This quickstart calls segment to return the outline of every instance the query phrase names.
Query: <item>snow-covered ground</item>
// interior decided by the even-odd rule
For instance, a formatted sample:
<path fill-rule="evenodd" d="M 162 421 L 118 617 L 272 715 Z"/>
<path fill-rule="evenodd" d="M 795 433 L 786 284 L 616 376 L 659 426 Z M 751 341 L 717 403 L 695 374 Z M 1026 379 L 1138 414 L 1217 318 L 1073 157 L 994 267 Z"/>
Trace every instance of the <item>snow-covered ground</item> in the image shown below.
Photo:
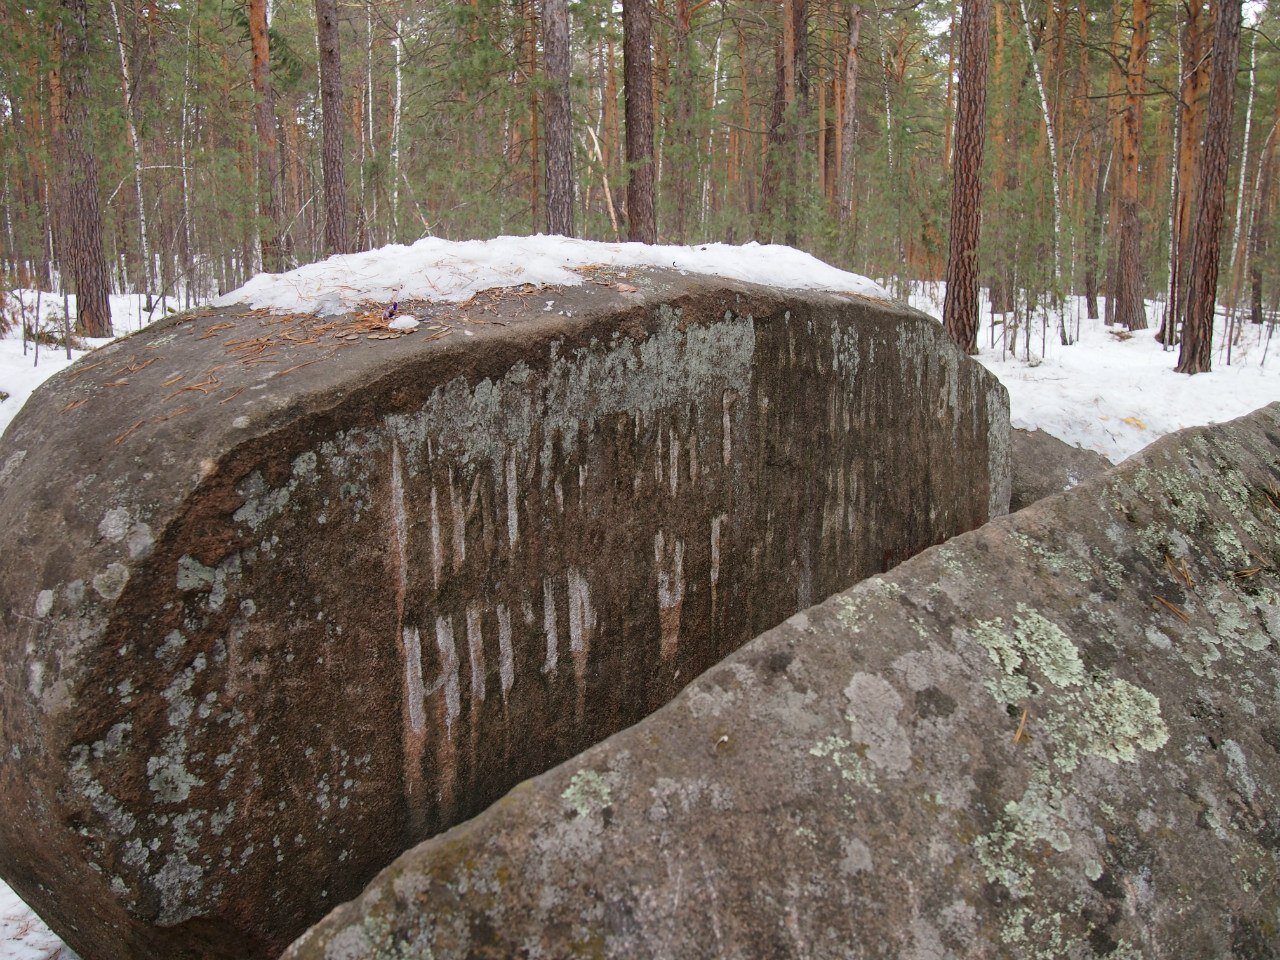
<path fill-rule="evenodd" d="M 1052 318 L 1043 338 L 1039 318 L 1032 320 L 1031 361 L 1025 360 L 1023 338 L 1020 334 L 1016 356 L 1002 348 L 1002 324 L 997 322 L 992 346 L 989 306 L 984 296 L 978 360 L 990 369 L 1009 389 L 1013 426 L 1042 430 L 1075 445 L 1095 450 L 1117 463 L 1164 435 L 1182 428 L 1234 419 L 1280 398 L 1280 334 L 1268 345 L 1269 325 L 1243 324 L 1239 341 L 1232 346 L 1231 366 L 1226 363 L 1225 317 L 1218 316 L 1211 373 L 1189 376 L 1173 372 L 1179 348 L 1165 348 L 1154 338 L 1160 322 L 1160 306 L 1148 301 L 1149 330 L 1132 333 L 1087 318 L 1082 297 L 1069 298 L 1065 310 L 1072 331 L 1079 322 L 1079 342 L 1062 347 Z M 940 283 L 917 288 L 909 300 L 913 306 L 941 318 L 944 288 Z"/>
<path fill-rule="evenodd" d="M 0 395 L 8 394 L 7 399 L 0 400 L 0 434 L 4 431 L 33 391 L 45 380 L 85 354 L 88 350 L 73 350 L 69 361 L 64 347 L 29 341 L 24 345 L 17 317 L 24 317 L 29 328 L 35 329 L 38 309 L 39 329 L 62 336 L 63 320 L 63 302 L 62 297 L 29 290 L 16 290 L 0 294 L 0 308 L 13 322 L 9 335 L 0 338 Z M 133 332 L 177 308 L 177 301 L 171 297 L 163 303 L 158 299 L 153 302 L 154 309 L 148 311 L 144 299 L 131 294 L 113 295 L 109 297 L 114 331 L 118 336 Z M 110 339 L 91 339 L 79 341 L 89 350 L 108 343 Z M 75 296 L 67 298 L 71 316 L 75 317 Z"/>
<path fill-rule="evenodd" d="M 4 882 L 0 880 L 0 957 L 4 960 L 77 960 L 77 955 L 56 936 Z"/>
<path fill-rule="evenodd" d="M 1039 321 L 1035 322 L 1030 363 L 1001 349 L 999 324 L 993 350 L 985 300 L 978 358 L 1009 387 L 1014 425 L 1041 429 L 1074 444 L 1097 450 L 1117 462 L 1160 436 L 1179 428 L 1231 419 L 1280 398 L 1280 340 L 1269 346 L 1266 328 L 1245 327 L 1229 367 L 1225 363 L 1223 326 L 1215 334 L 1214 372 L 1190 377 L 1173 372 L 1177 351 L 1165 351 L 1149 331 L 1122 340 L 1099 321 L 1084 320 L 1083 304 L 1074 297 L 1066 309 L 1073 329 L 1079 319 L 1080 341 L 1069 348 L 1059 345 L 1051 322 L 1042 357 Z M 651 247 L 538 237 L 461 243 L 434 240 L 335 258 L 281 275 L 262 275 L 222 300 L 287 311 L 342 309 L 365 302 L 423 298 L 461 300 L 477 291 L 498 285 L 579 283 L 583 278 L 572 269 L 584 266 L 661 266 L 799 289 L 834 289 L 887 298 L 882 288 L 863 277 L 841 271 L 791 248 L 751 244 L 746 246 Z M 0 404 L 0 431 L 5 428 L 38 384 L 68 364 L 64 350 L 42 345 L 38 357 L 31 346 L 24 355 L 18 329 L 0 340 L 0 391 L 10 396 Z M 0 960 L 74 960 L 74 955 L 0 880 Z M 149 322 L 145 304 L 136 295 L 111 297 L 114 330 L 121 336 Z M 935 316 L 941 316 L 942 284 L 929 284 L 913 292 L 911 304 Z M 62 298 L 42 298 L 40 312 L 44 323 L 61 326 Z M 23 291 L 22 300 L 34 310 L 35 294 Z M 1148 312 L 1155 330 L 1159 311 L 1153 303 Z M 151 313 L 152 320 L 164 316 L 163 304 Z"/>

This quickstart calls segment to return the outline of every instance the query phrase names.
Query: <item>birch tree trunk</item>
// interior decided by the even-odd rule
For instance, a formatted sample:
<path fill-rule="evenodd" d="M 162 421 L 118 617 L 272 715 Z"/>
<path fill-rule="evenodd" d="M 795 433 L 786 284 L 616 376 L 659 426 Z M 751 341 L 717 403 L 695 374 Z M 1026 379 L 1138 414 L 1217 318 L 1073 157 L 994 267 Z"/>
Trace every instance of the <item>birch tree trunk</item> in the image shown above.
<path fill-rule="evenodd" d="M 124 105 L 124 117 L 134 163 L 133 176 L 137 209 L 143 285 L 150 291 L 153 267 L 149 245 L 145 199 L 143 191 L 143 174 L 144 161 L 142 148 L 137 129 L 133 85 L 116 0 L 110 0 L 109 5 L 114 28 L 120 64 Z"/>

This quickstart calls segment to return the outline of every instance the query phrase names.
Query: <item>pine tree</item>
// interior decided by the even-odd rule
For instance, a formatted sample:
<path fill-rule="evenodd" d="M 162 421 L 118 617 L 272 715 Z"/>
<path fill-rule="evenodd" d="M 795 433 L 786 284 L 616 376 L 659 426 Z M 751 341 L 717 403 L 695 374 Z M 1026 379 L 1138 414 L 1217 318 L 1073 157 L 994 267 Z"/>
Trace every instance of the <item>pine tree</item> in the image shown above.
<path fill-rule="evenodd" d="M 549 233 L 574 237 L 574 197 L 572 123 L 570 92 L 570 78 L 569 13 L 567 0 L 543 0 L 544 58 L 547 81 L 545 100 L 546 188 L 547 225 Z"/>
<path fill-rule="evenodd" d="M 97 164 L 92 145 L 90 93 L 87 81 L 91 55 L 88 0 L 59 0 L 54 28 L 55 68 L 50 77 L 53 124 L 53 147 L 58 169 L 61 195 L 56 207 L 60 212 L 57 223 L 58 244 L 63 265 L 69 265 L 77 296 L 77 331 L 92 338 L 112 335 L 107 267 L 103 246 L 102 218 L 99 205 Z"/>
<path fill-rule="evenodd" d="M 970 354 L 978 352 L 976 338 L 979 319 L 977 255 L 980 233 L 981 173 L 984 146 L 990 0 L 963 0 L 959 37 L 961 52 L 954 140 L 953 182 L 951 197 L 951 223 L 943 317 L 945 328 L 961 349 Z"/>
<path fill-rule="evenodd" d="M 1189 374 L 1211 370 L 1212 339 L 1226 188 L 1228 173 L 1235 80 L 1238 68 L 1242 9 L 1241 0 L 1217 0 L 1214 21 L 1214 44 L 1212 58 L 1208 116 L 1205 131 L 1197 192 L 1198 215 L 1194 227 L 1181 348 L 1176 371 Z"/>
<path fill-rule="evenodd" d="M 653 244 L 657 242 L 654 184 L 654 135 L 650 0 L 623 0 L 622 7 L 624 42 L 625 149 L 628 173 L 627 204 L 629 235 L 630 240 Z"/>
<path fill-rule="evenodd" d="M 315 0 L 323 126 L 322 161 L 325 201 L 325 245 L 330 255 L 348 252 L 343 132 L 342 87 L 337 0 Z"/>

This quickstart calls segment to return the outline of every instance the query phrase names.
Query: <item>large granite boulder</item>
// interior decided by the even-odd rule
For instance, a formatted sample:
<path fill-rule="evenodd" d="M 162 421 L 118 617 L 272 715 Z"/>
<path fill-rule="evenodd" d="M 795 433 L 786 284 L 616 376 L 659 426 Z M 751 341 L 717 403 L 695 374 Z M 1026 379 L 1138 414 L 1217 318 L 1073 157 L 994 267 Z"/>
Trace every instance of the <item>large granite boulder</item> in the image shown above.
<path fill-rule="evenodd" d="M 1100 477 L 950 541 L 787 620 L 710 669 L 657 714 L 515 790 L 489 810 L 408 852 L 289 949 L 285 960 L 613 957 L 818 958 L 1275 958 L 1280 947 L 1280 403 L 1229 424 L 1173 434 Z"/>
<path fill-rule="evenodd" d="M 1100 453 L 1074 446 L 1038 429 L 1032 430 L 1013 428 L 1011 432 L 1011 484 L 1010 511 L 1017 511 L 1047 496 L 1063 492 L 1110 468 L 1111 462 Z"/>
<path fill-rule="evenodd" d="M 271 957 L 411 845 L 481 811 L 515 785 L 644 717 L 740 644 L 828 594 L 1003 512 L 1008 498 L 1007 398 L 1002 386 L 951 346 L 937 323 L 908 309 L 837 294 L 798 294 L 651 270 L 570 289 L 493 292 L 462 306 L 402 304 L 429 321 L 408 337 L 385 332 L 377 314 L 319 317 L 227 308 L 176 318 L 99 351 L 39 391 L 0 443 L 0 520 L 8 535 L 0 567 L 0 756 L 0 872 L 86 960 Z"/>

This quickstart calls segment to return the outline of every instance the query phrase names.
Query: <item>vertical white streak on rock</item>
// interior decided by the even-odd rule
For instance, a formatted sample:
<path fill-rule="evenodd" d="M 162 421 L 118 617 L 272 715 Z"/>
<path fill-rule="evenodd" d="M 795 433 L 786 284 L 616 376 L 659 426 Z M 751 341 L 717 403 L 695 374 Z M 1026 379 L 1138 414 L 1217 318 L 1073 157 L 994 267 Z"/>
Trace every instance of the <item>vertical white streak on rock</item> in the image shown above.
<path fill-rule="evenodd" d="M 432 556 L 433 585 L 438 589 L 440 585 L 443 566 L 443 549 L 439 514 L 438 493 L 433 480 L 430 500 Z"/>
<path fill-rule="evenodd" d="M 397 570 L 398 604 L 402 611 L 404 598 L 407 588 L 408 572 L 407 549 L 407 520 L 402 470 L 402 459 L 398 441 L 393 441 L 391 486 L 394 541 L 397 561 Z"/>
<path fill-rule="evenodd" d="M 676 430 L 673 426 L 670 430 L 668 447 L 670 460 L 669 469 L 669 479 L 671 494 L 675 497 L 678 488 L 680 443 Z"/>
<path fill-rule="evenodd" d="M 509 546 L 514 547 L 518 539 L 517 475 L 517 465 L 514 450 L 506 457 L 505 471 L 507 502 L 507 529 Z"/>
<path fill-rule="evenodd" d="M 655 481 L 659 484 L 663 483 L 663 434 L 660 426 L 656 431 Z"/>
<path fill-rule="evenodd" d="M 718 584 L 720 571 L 721 541 L 721 531 L 722 525 L 727 519 L 727 514 L 720 514 L 711 520 L 711 535 L 710 554 L 711 558 L 710 579 L 713 591 Z"/>
<path fill-rule="evenodd" d="M 578 568 L 570 568 L 567 573 L 568 589 L 570 648 L 575 654 L 585 653 L 589 647 L 597 622 L 597 617 L 591 603 L 588 580 Z"/>
<path fill-rule="evenodd" d="M 655 536 L 655 563 L 658 581 L 657 590 L 661 636 L 660 647 L 663 658 L 667 659 L 675 653 L 678 646 L 681 614 L 684 592 L 683 560 L 684 546 L 682 540 L 676 539 L 673 550 L 667 550 L 663 534 L 660 530 Z"/>
<path fill-rule="evenodd" d="M 579 496 L 580 502 L 585 498 L 585 488 L 588 471 L 587 465 L 584 463 L 579 465 L 578 470 L 578 478 Z"/>
<path fill-rule="evenodd" d="M 481 609 L 474 604 L 468 606 L 466 628 L 470 661 L 473 704 L 484 701 L 486 696 L 485 672 L 485 661 L 483 645 Z"/>
<path fill-rule="evenodd" d="M 424 706 L 425 694 L 422 670 L 420 633 L 417 627 L 402 629 L 402 649 L 405 666 L 405 695 L 407 707 L 407 715 L 410 731 L 415 736 L 420 736 L 425 729 L 425 721 Z"/>
<path fill-rule="evenodd" d="M 505 702 L 514 682 L 514 658 L 512 646 L 512 625 L 510 609 L 504 604 L 499 603 L 496 608 L 499 630 L 500 676 L 502 696 Z"/>
<path fill-rule="evenodd" d="M 554 481 L 553 487 L 558 511 L 563 513 L 564 509 L 564 499 L 563 488 L 561 479 L 558 475 Z"/>
<path fill-rule="evenodd" d="M 437 687 L 443 687 L 446 707 L 446 732 L 451 740 L 452 726 L 460 711 L 459 663 L 455 644 L 452 617 L 436 617 L 436 641 L 441 660 L 441 676 Z"/>
<path fill-rule="evenodd" d="M 732 454 L 731 427 L 731 402 L 727 390 L 722 396 L 722 462 L 725 467 L 730 465 Z"/>
<path fill-rule="evenodd" d="M 546 644 L 546 655 L 543 672 L 551 674 L 556 673 L 558 662 L 558 652 L 557 619 L 554 598 L 554 590 L 553 581 L 549 578 L 544 578 L 544 614 L 543 619 Z"/>
<path fill-rule="evenodd" d="M 688 456 L 689 460 L 689 474 L 691 484 L 696 485 L 698 477 L 698 443 L 696 430 L 691 430 L 689 440 Z"/>
<path fill-rule="evenodd" d="M 453 567 L 455 571 L 460 569 L 465 559 L 465 552 L 466 548 L 465 539 L 466 513 L 463 498 L 455 486 L 454 474 L 452 466 L 449 470 L 448 481 L 453 534 Z"/>

